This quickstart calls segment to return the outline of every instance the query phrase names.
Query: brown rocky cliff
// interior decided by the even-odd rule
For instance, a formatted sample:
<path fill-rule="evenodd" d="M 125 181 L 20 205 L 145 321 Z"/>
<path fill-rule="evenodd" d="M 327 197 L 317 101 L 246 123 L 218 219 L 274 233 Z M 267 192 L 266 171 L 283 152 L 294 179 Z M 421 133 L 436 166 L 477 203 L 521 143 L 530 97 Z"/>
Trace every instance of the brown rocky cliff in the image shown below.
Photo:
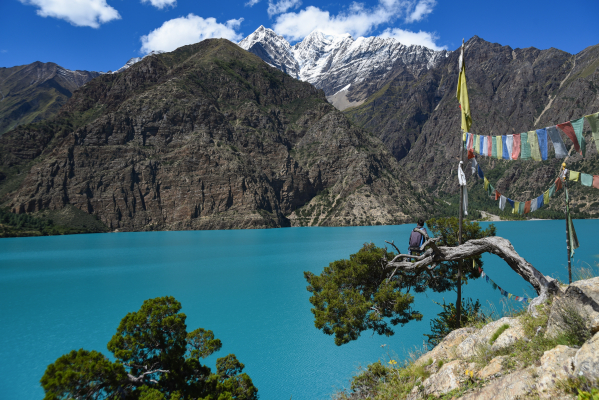
<path fill-rule="evenodd" d="M 397 162 L 379 139 L 350 124 L 344 116 L 327 102 L 322 92 L 264 64 L 261 60 L 225 40 L 207 40 L 169 53 L 147 57 L 120 74 L 100 76 L 77 91 L 53 121 L 17 129 L 0 139 L 0 161 L 4 168 L 31 168 L 19 188 L 4 197 L 4 203 L 17 212 L 33 212 L 45 209 L 60 209 L 69 204 L 99 217 L 109 228 L 127 230 L 173 229 L 214 229 L 271 227 L 295 225 L 346 225 L 360 223 L 352 216 L 358 204 L 342 201 L 372 188 L 385 212 L 378 220 L 387 223 L 405 221 L 412 214 L 422 213 L 427 201 L 418 202 L 408 184 L 401 178 Z M 297 224 L 292 214 L 323 192 L 334 194 L 341 217 L 326 210 L 329 219 Z"/>

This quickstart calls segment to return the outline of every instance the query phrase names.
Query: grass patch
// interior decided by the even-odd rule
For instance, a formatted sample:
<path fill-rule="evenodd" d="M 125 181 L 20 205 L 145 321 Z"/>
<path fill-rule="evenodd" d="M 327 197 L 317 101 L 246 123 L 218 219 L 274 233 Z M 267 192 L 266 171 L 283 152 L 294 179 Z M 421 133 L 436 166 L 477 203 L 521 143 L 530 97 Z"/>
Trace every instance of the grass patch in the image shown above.
<path fill-rule="evenodd" d="M 489 341 L 489 344 L 492 345 L 501 334 L 510 327 L 509 324 L 504 324 L 500 326 L 491 337 Z"/>

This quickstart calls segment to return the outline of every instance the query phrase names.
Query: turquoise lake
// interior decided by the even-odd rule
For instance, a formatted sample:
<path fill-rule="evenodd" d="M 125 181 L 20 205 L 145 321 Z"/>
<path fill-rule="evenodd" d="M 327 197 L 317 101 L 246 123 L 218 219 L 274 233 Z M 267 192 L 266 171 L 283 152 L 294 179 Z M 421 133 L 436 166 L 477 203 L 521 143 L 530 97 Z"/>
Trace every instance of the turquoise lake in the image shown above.
<path fill-rule="evenodd" d="M 359 340 L 338 348 L 331 338 L 314 327 L 303 271 L 319 273 L 328 263 L 358 251 L 365 241 L 384 246 L 386 240 L 394 240 L 404 252 L 413 225 L 330 228 L 292 228 L 257 230 L 122 233 L 0 239 L 0 248 L 0 384 L 3 400 L 31 400 L 44 398 L 39 382 L 47 365 L 72 349 L 95 349 L 109 356 L 106 346 L 121 320 L 128 312 L 137 311 L 145 299 L 171 294 L 182 303 L 189 331 L 200 327 L 212 330 L 223 343 L 223 349 L 206 362 L 213 369 L 217 358 L 232 353 L 244 364 L 262 399 L 305 400 L 328 399 L 335 390 L 348 387 L 350 378 L 359 368 L 379 359 L 404 359 L 407 351 L 423 344 L 423 333 L 429 332 L 429 320 L 442 310 L 432 300 L 455 302 L 455 293 L 418 295 L 415 308 L 424 314 L 424 320 L 397 327 L 395 336 L 387 338 L 365 332 Z M 542 272 L 568 281 L 564 221 L 496 222 L 497 234 L 511 240 L 516 250 Z M 575 225 L 581 246 L 576 252 L 573 265 L 595 264 L 599 250 L 599 220 L 576 220 Z M 506 290 L 517 295 L 534 295 L 533 289 L 496 256 L 484 255 L 485 272 Z M 480 278 L 463 287 L 464 297 L 479 298 L 483 304 L 501 311 L 504 305 L 516 307 L 519 303 L 505 298 Z"/>

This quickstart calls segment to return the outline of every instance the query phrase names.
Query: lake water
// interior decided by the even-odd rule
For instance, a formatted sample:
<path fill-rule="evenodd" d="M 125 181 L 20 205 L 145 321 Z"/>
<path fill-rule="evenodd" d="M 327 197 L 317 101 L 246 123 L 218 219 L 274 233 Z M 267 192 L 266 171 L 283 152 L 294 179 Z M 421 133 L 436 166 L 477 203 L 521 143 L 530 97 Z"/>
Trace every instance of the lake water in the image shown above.
<path fill-rule="evenodd" d="M 424 314 L 425 319 L 398 328 L 392 338 L 373 336 L 368 332 L 355 342 L 339 347 L 335 346 L 333 340 L 314 327 L 303 271 L 321 272 L 328 263 L 354 253 L 367 241 L 383 246 L 386 240 L 395 240 L 405 252 L 412 225 L 392 226 L 331 228 L 289 228 L 265 230 L 205 231 L 125 233 L 0 239 L 0 384 L 3 400 L 32 400 L 44 397 L 39 381 L 47 365 L 72 349 L 94 349 L 109 355 L 106 346 L 122 318 L 129 312 L 138 310 L 145 299 L 171 294 L 182 303 L 189 330 L 201 327 L 212 330 L 223 343 L 223 349 L 206 362 L 214 370 L 215 359 L 234 352 L 258 388 L 261 399 L 326 400 L 337 389 L 348 387 L 350 379 L 357 369 L 379 359 L 404 359 L 407 350 L 422 344 L 429 322 L 442 309 L 432 301 L 455 301 L 455 294 L 423 294 L 417 297 L 416 308 Z M 567 281 L 564 221 L 496 222 L 498 235 L 510 239 L 518 252 L 542 272 Z M 533 294 L 533 289 L 496 256 L 484 255 L 485 272 L 504 289 L 518 295 Z M 586 262 L 594 264 L 599 250 L 599 220 L 580 220 L 575 223 L 581 247 L 576 253 L 574 265 Z M 464 296 L 476 298 L 501 310 L 500 294 L 481 279 L 464 286 Z M 520 304 L 509 299 L 510 306 Z"/>

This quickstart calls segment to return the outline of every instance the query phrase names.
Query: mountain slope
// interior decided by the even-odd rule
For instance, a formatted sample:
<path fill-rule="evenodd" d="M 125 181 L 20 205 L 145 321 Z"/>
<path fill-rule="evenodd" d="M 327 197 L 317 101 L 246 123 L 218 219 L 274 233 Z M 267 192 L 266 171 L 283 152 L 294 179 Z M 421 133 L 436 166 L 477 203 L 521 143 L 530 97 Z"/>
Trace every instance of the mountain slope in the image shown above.
<path fill-rule="evenodd" d="M 96 216 L 111 229 L 134 230 L 254 228 L 300 225 L 346 225 L 402 222 L 424 211 L 426 196 L 416 195 L 402 176 L 396 161 L 379 139 L 350 124 L 346 117 L 327 102 L 324 93 L 265 64 L 260 59 L 225 40 L 207 40 L 172 52 L 147 57 L 120 73 L 101 75 L 76 92 L 54 120 L 18 128 L 0 137 L 0 163 L 7 178 L 0 185 L 3 204 L 18 213 L 61 209 L 70 205 Z"/>
<path fill-rule="evenodd" d="M 75 90 L 100 74 L 96 72 L 82 71 L 71 71 L 61 67 L 54 63 L 35 62 L 31 64 L 9 68 L 0 68 L 0 93 L 2 98 L 0 102 L 0 135 L 9 130 L 19 125 L 35 122 L 54 116 Z"/>
<path fill-rule="evenodd" d="M 258 56 L 271 65 L 301 80 L 306 81 L 323 90 L 331 103 L 340 109 L 360 104 L 370 95 L 382 87 L 394 76 L 393 68 L 404 68 L 414 79 L 447 57 L 448 51 L 435 51 L 422 46 L 407 46 L 392 38 L 368 37 L 360 37 L 354 40 L 349 34 L 336 36 L 326 35 L 321 32 L 314 31 L 293 47 L 283 38 L 270 29 L 261 27 L 240 42 L 239 46 Z"/>
<path fill-rule="evenodd" d="M 599 45 L 588 48 L 574 56 L 556 49 L 540 50 L 534 48 L 518 49 L 491 43 L 474 36 L 466 45 L 467 78 L 473 122 L 472 133 L 494 135 L 518 133 L 553 125 L 599 111 Z M 460 114 L 455 94 L 457 83 L 457 53 L 454 53 L 417 79 L 400 69 L 395 70 L 396 78 L 358 107 L 346 110 L 346 114 L 356 123 L 374 133 L 383 140 L 410 175 L 415 177 L 420 184 L 438 194 L 442 192 L 454 193 L 458 188 L 455 172 L 460 143 Z M 486 157 L 479 157 L 484 169 L 493 177 L 492 182 L 500 192 L 512 195 L 515 200 L 525 200 L 540 195 L 549 181 L 555 177 L 562 161 L 554 158 L 544 162 L 492 160 Z M 587 156 L 585 160 L 576 154 L 568 160 L 569 167 L 599 175 L 599 163 L 595 146 L 587 131 Z M 563 134 L 566 144 L 570 143 Z"/>

